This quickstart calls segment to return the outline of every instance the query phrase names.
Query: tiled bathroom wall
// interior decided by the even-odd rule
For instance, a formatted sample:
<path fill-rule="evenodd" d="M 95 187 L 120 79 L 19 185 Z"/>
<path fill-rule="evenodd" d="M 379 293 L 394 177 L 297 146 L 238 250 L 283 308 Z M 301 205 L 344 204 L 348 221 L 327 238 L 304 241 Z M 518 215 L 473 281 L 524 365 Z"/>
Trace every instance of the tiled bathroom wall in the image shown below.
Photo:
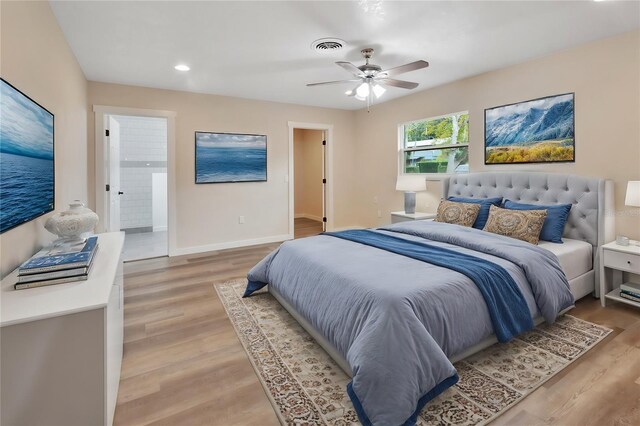
<path fill-rule="evenodd" d="M 151 231 L 153 227 L 152 173 L 166 173 L 167 167 L 167 120 L 162 118 L 123 116 L 113 116 L 120 125 L 120 182 L 121 190 L 125 193 L 120 197 L 121 209 L 121 230 Z M 159 193 L 157 187 L 155 193 Z M 161 190 L 166 191 L 166 187 Z M 162 207 L 166 209 L 166 204 Z"/>

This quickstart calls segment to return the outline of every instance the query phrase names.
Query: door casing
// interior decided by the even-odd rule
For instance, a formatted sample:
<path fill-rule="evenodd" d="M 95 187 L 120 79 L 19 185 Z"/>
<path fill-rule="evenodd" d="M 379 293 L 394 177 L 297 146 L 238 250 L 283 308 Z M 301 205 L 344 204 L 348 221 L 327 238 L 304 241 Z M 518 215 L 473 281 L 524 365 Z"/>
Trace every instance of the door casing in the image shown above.
<path fill-rule="evenodd" d="M 175 130 L 176 112 L 172 111 L 96 105 L 93 106 L 94 116 L 95 164 L 95 211 L 100 219 L 96 228 L 96 232 L 104 232 L 108 229 L 106 225 L 109 219 L 107 205 L 109 201 L 106 189 L 108 174 L 108 146 L 105 142 L 105 116 L 112 115 L 125 115 L 167 118 L 167 177 L 168 229 L 168 256 L 175 256 L 177 240 L 176 231 L 177 218 L 176 197 L 176 159 L 175 155 L 176 145 Z"/>
<path fill-rule="evenodd" d="M 288 176 L 287 176 L 289 187 L 288 195 L 289 201 L 289 221 L 288 232 L 290 240 L 294 238 L 294 218 L 295 214 L 294 207 L 294 129 L 300 129 L 319 130 L 323 131 L 326 143 L 324 151 L 324 177 L 326 180 L 324 187 L 323 207 L 324 214 L 327 220 L 323 227 L 327 231 L 333 231 L 335 228 L 334 221 L 333 182 L 333 124 L 297 122 L 289 121 L 288 124 L 289 129 L 288 166 Z"/>
<path fill-rule="evenodd" d="M 108 202 L 109 206 L 107 210 L 108 218 L 104 221 L 108 223 L 107 230 L 112 232 L 121 230 L 120 221 L 120 194 L 121 190 L 120 179 L 120 127 L 118 121 L 110 115 L 105 117 L 105 125 L 107 126 L 108 136 L 105 134 L 105 143 L 107 144 L 108 180 L 109 189 L 107 193 Z"/>

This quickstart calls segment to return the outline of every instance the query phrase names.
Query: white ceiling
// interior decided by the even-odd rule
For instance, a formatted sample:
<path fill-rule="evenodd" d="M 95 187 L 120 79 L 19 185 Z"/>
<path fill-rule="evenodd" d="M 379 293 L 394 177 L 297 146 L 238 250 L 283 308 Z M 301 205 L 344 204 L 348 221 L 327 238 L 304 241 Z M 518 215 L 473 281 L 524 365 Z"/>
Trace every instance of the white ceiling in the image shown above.
<path fill-rule="evenodd" d="M 405 2 L 371 0 L 347 2 L 133 2 L 51 1 L 53 11 L 86 76 L 90 80 L 346 109 L 362 109 L 363 103 L 343 94 L 351 85 L 306 88 L 305 83 L 350 78 L 348 73 L 332 62 L 343 60 L 361 64 L 360 48 L 373 47 L 376 51 L 372 62 L 387 68 L 422 59 L 430 62 L 430 68 L 401 75 L 397 78 L 419 82 L 421 86 L 411 91 L 390 87 L 381 100 L 387 100 L 547 54 L 640 27 L 640 3 L 615 1 L 444 2 Z M 317 52 L 310 49 L 311 42 L 322 37 L 339 37 L 349 44 L 339 52 Z M 380 3 L 383 14 L 365 11 L 364 5 Z M 173 69 L 177 63 L 189 64 L 191 71 L 184 73 Z"/>

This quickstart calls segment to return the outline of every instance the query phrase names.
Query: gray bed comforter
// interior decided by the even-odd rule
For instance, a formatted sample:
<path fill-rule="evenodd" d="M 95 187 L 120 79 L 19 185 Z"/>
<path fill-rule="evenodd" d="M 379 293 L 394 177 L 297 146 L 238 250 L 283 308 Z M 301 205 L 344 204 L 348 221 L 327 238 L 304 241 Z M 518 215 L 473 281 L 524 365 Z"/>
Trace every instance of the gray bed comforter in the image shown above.
<path fill-rule="evenodd" d="M 324 235 L 286 242 L 260 262 L 248 274 L 249 281 L 268 283 L 344 356 L 354 373 L 349 392 L 361 419 L 374 425 L 399 425 L 412 423 L 411 418 L 424 402 L 454 383 L 457 378 L 455 369 L 448 358 L 460 353 L 493 334 L 492 322 L 484 299 L 474 282 L 461 273 L 379 249 Z M 503 267 L 516 282 L 525 299 L 532 317 L 543 316 L 548 323 L 554 321 L 559 312 L 573 305 L 574 301 L 564 274 L 555 256 L 548 251 L 528 243 L 470 228 L 429 221 L 416 221 L 397 224 L 377 231 L 455 250 L 485 259 Z"/>

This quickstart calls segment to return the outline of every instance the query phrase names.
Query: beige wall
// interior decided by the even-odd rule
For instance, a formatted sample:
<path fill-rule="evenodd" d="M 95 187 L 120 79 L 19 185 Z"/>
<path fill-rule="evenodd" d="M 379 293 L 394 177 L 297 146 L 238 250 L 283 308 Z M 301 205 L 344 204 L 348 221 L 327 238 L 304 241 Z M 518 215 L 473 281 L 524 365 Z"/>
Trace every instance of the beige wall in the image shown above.
<path fill-rule="evenodd" d="M 294 187 L 295 191 L 294 206 L 295 217 L 307 217 L 312 219 L 321 220 L 323 213 L 322 187 L 323 163 L 322 155 L 323 149 L 322 142 L 324 133 L 320 130 L 300 129 L 294 129 Z"/>
<path fill-rule="evenodd" d="M 288 234 L 288 184 L 286 180 L 288 172 L 288 121 L 334 124 L 334 139 L 335 227 L 346 227 L 358 224 L 355 201 L 355 185 L 352 177 L 355 149 L 353 127 L 355 112 L 175 91 L 89 82 L 89 105 L 100 105 L 176 111 L 176 149 L 175 156 L 177 167 L 177 249 L 182 250 L 240 241 L 249 241 Z M 198 185 L 194 184 L 194 134 L 195 130 L 204 131 L 264 134 L 268 135 L 268 182 L 263 182 Z M 94 188 L 93 140 L 91 140 L 89 158 L 90 188 Z M 90 134 L 94 134 L 92 118 L 89 122 Z M 245 224 L 239 224 L 238 216 L 245 216 Z"/>
<path fill-rule="evenodd" d="M 55 140 L 55 176 L 56 184 L 55 203 L 57 211 L 66 209 L 69 202 L 75 199 L 87 200 L 87 112 L 87 81 L 67 43 L 47 2 L 4 2 L 0 2 L 0 74 L 6 80 L 46 108 L 54 114 Z M 0 236 L 0 275 L 4 276 L 53 238 L 42 226 L 51 213 L 6 232 Z"/>
<path fill-rule="evenodd" d="M 615 181 L 617 232 L 640 240 L 640 210 L 623 206 L 627 180 L 640 180 L 640 31 L 636 31 L 588 44 L 536 60 L 473 77 L 421 92 L 372 107 L 370 114 L 363 110 L 357 111 L 356 124 L 358 151 L 357 171 L 361 225 L 370 226 L 389 222 L 389 212 L 402 209 L 402 195 L 394 189 L 397 172 L 397 125 L 402 122 L 466 110 L 470 112 L 470 171 L 475 172 L 483 171 L 534 170 L 610 178 Z M 485 166 L 483 157 L 484 131 L 483 114 L 485 108 L 566 92 L 575 92 L 576 150 L 576 162 L 572 164 Z M 430 185 L 431 193 L 420 194 L 417 207 L 418 211 L 434 211 L 438 198 L 437 185 Z M 382 218 L 377 218 L 378 207 L 382 210 Z M 377 195 L 379 202 L 377 206 L 373 201 Z"/>
<path fill-rule="evenodd" d="M 60 211 L 73 199 L 88 200 L 91 207 L 95 206 L 94 181 L 94 137 L 92 104 L 176 111 L 177 217 L 177 248 L 195 248 L 230 242 L 281 236 L 288 234 L 288 121 L 334 124 L 333 151 L 335 226 L 339 228 L 358 225 L 371 226 L 389 222 L 389 212 L 402 209 L 402 195 L 394 189 L 397 172 L 397 125 L 402 122 L 464 110 L 470 110 L 470 165 L 472 171 L 499 170 L 537 170 L 607 177 L 616 182 L 616 211 L 619 232 L 640 239 L 640 217 L 638 209 L 626 208 L 623 199 L 627 180 L 640 178 L 640 32 L 634 32 L 588 44 L 533 61 L 488 73 L 373 106 L 370 113 L 362 110 L 356 112 L 93 82 L 87 83 L 46 2 L 1 2 L 1 75 L 55 114 L 56 206 Z M 483 108 L 566 92 L 576 92 L 576 164 L 504 166 L 484 166 L 483 161 Z M 209 185 L 194 185 L 194 134 L 196 130 L 266 134 L 268 138 L 268 182 Z M 43 228 L 45 216 L 2 234 L 0 274 L 4 275 L 53 238 Z M 437 202 L 437 185 L 430 185 L 430 192 L 419 195 L 418 210 L 433 210 Z M 245 225 L 238 224 L 239 215 L 245 216 Z"/>

